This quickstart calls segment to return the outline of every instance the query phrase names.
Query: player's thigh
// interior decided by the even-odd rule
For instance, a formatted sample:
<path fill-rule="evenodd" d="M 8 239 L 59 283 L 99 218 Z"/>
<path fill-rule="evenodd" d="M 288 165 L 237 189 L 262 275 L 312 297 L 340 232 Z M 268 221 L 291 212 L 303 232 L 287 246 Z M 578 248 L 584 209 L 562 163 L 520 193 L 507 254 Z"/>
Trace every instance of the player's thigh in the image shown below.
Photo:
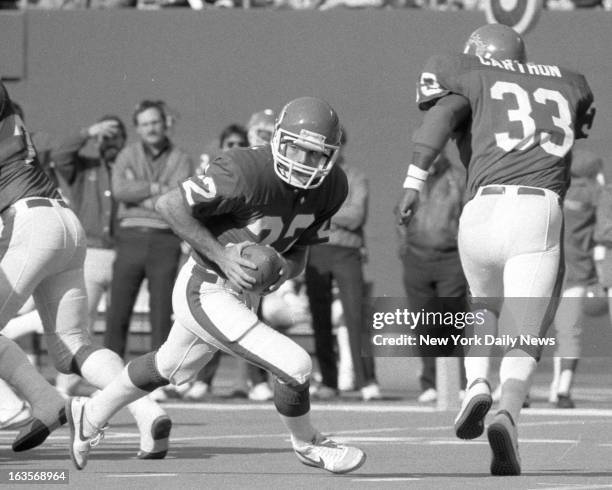
<path fill-rule="evenodd" d="M 469 285 L 472 296 L 479 298 L 489 297 L 498 298 L 504 296 L 503 279 L 505 239 L 506 235 L 503 230 L 499 228 L 499 217 L 497 212 L 500 207 L 495 203 L 499 200 L 498 196 L 481 196 L 473 199 L 466 204 L 462 213 L 459 223 L 458 239 L 459 255 L 464 274 Z"/>
<path fill-rule="evenodd" d="M 513 257 L 508 261 L 504 273 L 504 282 L 506 294 L 503 319 L 500 319 L 500 325 L 505 330 L 501 333 L 512 335 L 527 335 L 540 336 L 544 335 L 552 321 L 558 305 L 562 280 L 560 265 L 560 254 L 558 248 L 546 252 L 527 254 Z"/>
<path fill-rule="evenodd" d="M 262 322 L 258 322 L 240 339 L 227 345 L 230 351 L 246 360 L 267 370 L 287 384 L 300 385 L 309 380 L 312 369 L 312 362 L 309 354 L 301 347 L 288 337 L 280 333 Z"/>
<path fill-rule="evenodd" d="M 186 328 L 206 341 L 211 342 L 221 348 L 217 342 L 230 342 L 238 339 L 259 321 L 254 310 L 247 305 L 248 297 L 235 292 L 224 286 L 221 281 L 215 282 L 215 275 L 203 273 L 193 260 L 189 259 L 179 272 L 172 294 L 172 304 L 176 320 Z"/>
<path fill-rule="evenodd" d="M 44 233 L 48 233 L 52 241 L 56 231 L 46 229 L 34 213 L 30 210 L 17 211 L 10 208 L 2 214 L 0 238 L 0 326 L 4 326 L 18 311 L 32 293 L 36 285 L 53 265 L 54 259 L 58 259 L 61 252 L 43 243 L 46 239 Z M 40 233 L 35 232 L 39 224 L 41 226 Z"/>
<path fill-rule="evenodd" d="M 56 333 L 60 335 L 67 333 L 87 331 L 88 325 L 88 300 L 82 268 L 66 270 L 49 275 L 38 284 L 33 294 L 36 306 L 40 314 L 46 334 Z"/>

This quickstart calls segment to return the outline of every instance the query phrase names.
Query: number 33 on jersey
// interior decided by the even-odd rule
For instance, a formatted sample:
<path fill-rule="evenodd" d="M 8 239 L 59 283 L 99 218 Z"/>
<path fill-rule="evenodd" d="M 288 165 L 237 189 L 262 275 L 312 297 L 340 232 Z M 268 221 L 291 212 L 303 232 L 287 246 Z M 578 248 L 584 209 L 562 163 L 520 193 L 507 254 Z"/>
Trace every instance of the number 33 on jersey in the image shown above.
<path fill-rule="evenodd" d="M 580 74 L 552 65 L 544 65 L 458 54 L 435 56 L 429 59 L 417 83 L 417 104 L 421 110 L 429 109 L 437 99 L 451 93 L 462 95 L 469 100 L 472 111 L 470 128 L 462 128 L 457 140 L 463 162 L 470 170 L 468 189 L 472 195 L 479 186 L 498 183 L 527 185 L 548 188 L 563 196 L 567 182 L 568 174 L 565 164 L 559 164 L 572 147 L 576 138 L 586 137 L 582 130 L 592 123 L 593 110 L 589 111 L 593 98 L 585 78 Z"/>
<path fill-rule="evenodd" d="M 204 175 L 196 176 L 182 183 L 181 188 L 185 203 L 191 210 L 192 215 L 204 224 L 223 245 L 248 241 L 272 246 L 280 253 L 285 252 L 294 245 L 308 245 L 326 241 L 325 235 L 328 222 L 342 204 L 347 194 L 347 181 L 344 172 L 338 167 L 334 167 L 321 186 L 315 189 L 299 190 L 280 180 L 274 171 L 270 147 L 262 147 L 256 151 L 235 149 L 224 152 L 212 162 Z"/>

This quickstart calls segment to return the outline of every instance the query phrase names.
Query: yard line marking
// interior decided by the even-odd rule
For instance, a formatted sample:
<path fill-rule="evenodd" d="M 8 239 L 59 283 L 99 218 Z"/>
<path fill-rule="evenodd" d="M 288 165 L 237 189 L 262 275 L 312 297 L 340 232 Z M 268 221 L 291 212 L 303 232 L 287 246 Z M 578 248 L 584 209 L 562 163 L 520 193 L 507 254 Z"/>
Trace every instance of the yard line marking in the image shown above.
<path fill-rule="evenodd" d="M 612 484 L 587 485 L 575 484 L 555 484 L 555 486 L 540 488 L 542 487 L 537 487 L 529 490 L 558 490 L 561 488 L 566 488 L 572 490 L 588 490 L 593 489 L 612 488 Z"/>
<path fill-rule="evenodd" d="M 386 482 L 409 481 L 419 481 L 423 478 L 407 477 L 402 477 L 372 478 L 368 478 L 362 477 L 364 478 L 352 478 L 351 481 L 358 482 Z"/>
<path fill-rule="evenodd" d="M 315 403 L 311 404 L 311 411 L 351 412 L 376 413 L 390 413 L 394 412 L 403 413 L 435 413 L 438 411 L 433 407 L 409 406 L 374 405 L 352 404 L 322 404 Z M 165 408 L 189 410 L 189 409 L 205 411 L 275 411 L 275 406 L 271 403 L 252 403 L 254 404 L 242 403 L 233 404 L 215 403 L 189 404 L 181 403 L 164 403 L 160 404 Z"/>
<path fill-rule="evenodd" d="M 175 477 L 179 475 L 175 473 L 137 473 L 135 474 L 107 474 L 103 476 L 113 478 L 122 478 L 143 477 L 158 477 L 162 476 Z"/>
<path fill-rule="evenodd" d="M 443 413 L 432 407 L 424 407 L 413 405 L 367 405 L 355 403 L 334 405 L 335 404 L 319 404 L 315 403 L 311 405 L 312 411 L 345 412 L 380 413 Z M 166 403 L 161 406 L 170 409 L 204 411 L 274 411 L 274 405 L 270 403 L 257 404 L 205 403 L 197 404 L 175 403 Z M 521 411 L 521 416 L 555 416 L 565 418 L 594 417 L 612 417 L 612 409 L 584 408 L 577 408 L 570 410 L 551 408 L 529 408 Z"/>

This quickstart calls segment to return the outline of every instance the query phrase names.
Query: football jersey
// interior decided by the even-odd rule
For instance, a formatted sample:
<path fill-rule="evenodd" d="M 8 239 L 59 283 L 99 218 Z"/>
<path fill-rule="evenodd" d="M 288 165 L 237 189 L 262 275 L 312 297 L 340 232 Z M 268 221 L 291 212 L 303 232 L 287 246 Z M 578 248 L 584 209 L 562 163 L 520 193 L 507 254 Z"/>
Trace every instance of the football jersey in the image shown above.
<path fill-rule="evenodd" d="M 246 149 L 232 149 L 222 153 L 212 161 L 204 174 L 192 177 L 181 184 L 181 189 L 185 203 L 194 217 L 203 223 L 218 241 L 223 245 L 248 241 L 271 246 L 280 253 L 286 252 L 294 245 L 308 245 L 325 242 L 330 219 L 338 210 L 347 196 L 348 188 L 346 175 L 340 167 L 334 166 L 321 185 L 315 189 L 305 190 L 293 187 L 281 180 L 275 173 L 271 149 L 269 145 Z M 204 257 L 194 256 L 197 262 L 219 272 L 217 266 Z"/>
<path fill-rule="evenodd" d="M 502 61 L 464 54 L 434 56 L 428 60 L 417 84 L 417 104 L 421 110 L 427 110 L 440 98 L 451 93 L 462 95 L 468 99 L 471 107 L 471 118 L 458 132 L 456 139 L 461 158 L 468 171 L 467 189 L 471 198 L 480 186 L 493 184 L 524 185 L 550 189 L 563 196 L 569 184 L 569 163 L 566 157 L 576 138 L 586 137 L 581 128 L 591 120 L 587 112 L 594 98 L 585 78 L 579 74 L 554 65 L 543 65 L 506 60 Z"/>
<path fill-rule="evenodd" d="M 44 197 L 59 198 L 60 196 L 55 187 L 40 167 L 34 146 L 21 118 L 15 111 L 4 84 L 0 82 L 0 213 L 19 199 L 27 197 Z"/>

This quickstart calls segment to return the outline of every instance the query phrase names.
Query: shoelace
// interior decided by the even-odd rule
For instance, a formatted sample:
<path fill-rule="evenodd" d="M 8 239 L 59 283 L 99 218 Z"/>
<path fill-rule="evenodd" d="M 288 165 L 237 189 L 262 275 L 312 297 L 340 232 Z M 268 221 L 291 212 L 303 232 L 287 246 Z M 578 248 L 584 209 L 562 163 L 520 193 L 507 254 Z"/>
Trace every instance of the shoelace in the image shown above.
<path fill-rule="evenodd" d="M 95 447 L 103 440 L 105 436 L 105 432 L 108 428 L 108 425 L 105 425 L 105 426 L 97 430 L 97 431 L 96 435 L 89 439 L 89 443 L 90 447 Z"/>

